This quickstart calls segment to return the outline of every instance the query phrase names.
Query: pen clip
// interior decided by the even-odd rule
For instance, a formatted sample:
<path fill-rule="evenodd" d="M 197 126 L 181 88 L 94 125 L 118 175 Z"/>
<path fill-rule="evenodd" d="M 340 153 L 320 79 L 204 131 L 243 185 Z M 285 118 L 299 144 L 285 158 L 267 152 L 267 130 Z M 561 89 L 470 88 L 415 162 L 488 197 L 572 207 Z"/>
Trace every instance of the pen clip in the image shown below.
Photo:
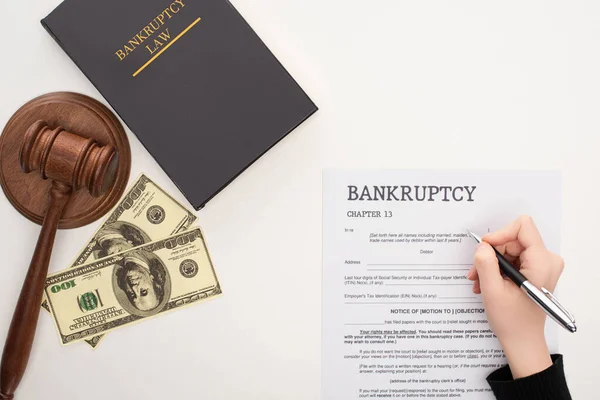
<path fill-rule="evenodd" d="M 546 296 L 551 301 L 563 312 L 564 312 L 566 316 L 570 319 L 572 323 L 575 323 L 575 319 L 573 315 L 564 307 L 552 293 L 543 287 L 541 287 L 541 290 Z"/>

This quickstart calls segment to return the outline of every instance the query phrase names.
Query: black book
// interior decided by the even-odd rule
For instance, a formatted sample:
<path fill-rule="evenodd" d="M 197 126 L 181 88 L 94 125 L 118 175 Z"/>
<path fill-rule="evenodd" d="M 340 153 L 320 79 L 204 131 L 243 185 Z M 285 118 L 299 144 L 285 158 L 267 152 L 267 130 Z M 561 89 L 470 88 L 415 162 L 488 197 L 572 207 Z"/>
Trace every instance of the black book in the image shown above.
<path fill-rule="evenodd" d="M 42 24 L 102 94 L 176 184 L 195 208 L 199 209 L 259 157 L 317 110 L 315 105 L 231 4 L 226 0 L 66 0 L 42 20 Z"/>

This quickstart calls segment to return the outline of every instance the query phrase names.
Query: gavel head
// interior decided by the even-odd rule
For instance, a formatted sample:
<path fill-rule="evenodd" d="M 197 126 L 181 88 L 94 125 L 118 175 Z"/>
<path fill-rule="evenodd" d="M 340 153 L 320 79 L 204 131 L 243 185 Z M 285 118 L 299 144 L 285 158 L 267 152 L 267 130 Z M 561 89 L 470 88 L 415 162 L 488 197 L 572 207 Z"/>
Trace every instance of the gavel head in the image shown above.
<path fill-rule="evenodd" d="M 40 120 L 32 124 L 25 134 L 20 151 L 20 165 L 22 170 L 27 173 L 34 171 L 39 171 L 43 179 L 49 179 L 71 186 L 74 191 L 85 187 L 94 197 L 98 197 L 107 191 L 115 181 L 118 162 L 118 155 L 116 149 L 111 145 L 99 146 L 94 139 L 82 137 L 76 134 L 65 131 L 63 127 L 50 128 L 45 121 Z"/>

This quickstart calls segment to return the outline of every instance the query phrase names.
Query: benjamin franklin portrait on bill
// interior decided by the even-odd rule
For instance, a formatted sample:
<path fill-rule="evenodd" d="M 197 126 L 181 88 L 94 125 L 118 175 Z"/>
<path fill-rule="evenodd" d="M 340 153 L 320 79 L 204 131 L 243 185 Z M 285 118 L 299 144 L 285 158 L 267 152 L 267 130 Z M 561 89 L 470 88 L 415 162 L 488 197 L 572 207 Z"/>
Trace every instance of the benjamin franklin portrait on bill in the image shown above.
<path fill-rule="evenodd" d="M 126 254 L 124 258 L 114 267 L 113 286 L 119 302 L 126 310 L 132 314 L 140 316 L 149 316 L 160 312 L 168 300 L 170 293 L 170 280 L 166 269 L 162 261 L 152 253 L 143 250 L 135 251 Z"/>

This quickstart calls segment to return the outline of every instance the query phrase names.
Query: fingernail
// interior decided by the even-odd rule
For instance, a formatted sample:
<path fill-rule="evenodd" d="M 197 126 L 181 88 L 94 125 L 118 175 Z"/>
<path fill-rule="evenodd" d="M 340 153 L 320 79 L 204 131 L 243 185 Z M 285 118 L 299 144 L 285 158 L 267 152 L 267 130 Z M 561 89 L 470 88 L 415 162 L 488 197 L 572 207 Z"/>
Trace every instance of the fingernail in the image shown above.
<path fill-rule="evenodd" d="M 471 267 L 468 272 L 466 276 L 468 278 L 466 279 L 472 280 L 473 275 L 474 271 L 473 272 L 474 267 Z"/>
<path fill-rule="evenodd" d="M 486 247 L 486 243 L 482 242 L 478 244 L 476 248 L 476 251 L 479 251 L 485 247 Z"/>

